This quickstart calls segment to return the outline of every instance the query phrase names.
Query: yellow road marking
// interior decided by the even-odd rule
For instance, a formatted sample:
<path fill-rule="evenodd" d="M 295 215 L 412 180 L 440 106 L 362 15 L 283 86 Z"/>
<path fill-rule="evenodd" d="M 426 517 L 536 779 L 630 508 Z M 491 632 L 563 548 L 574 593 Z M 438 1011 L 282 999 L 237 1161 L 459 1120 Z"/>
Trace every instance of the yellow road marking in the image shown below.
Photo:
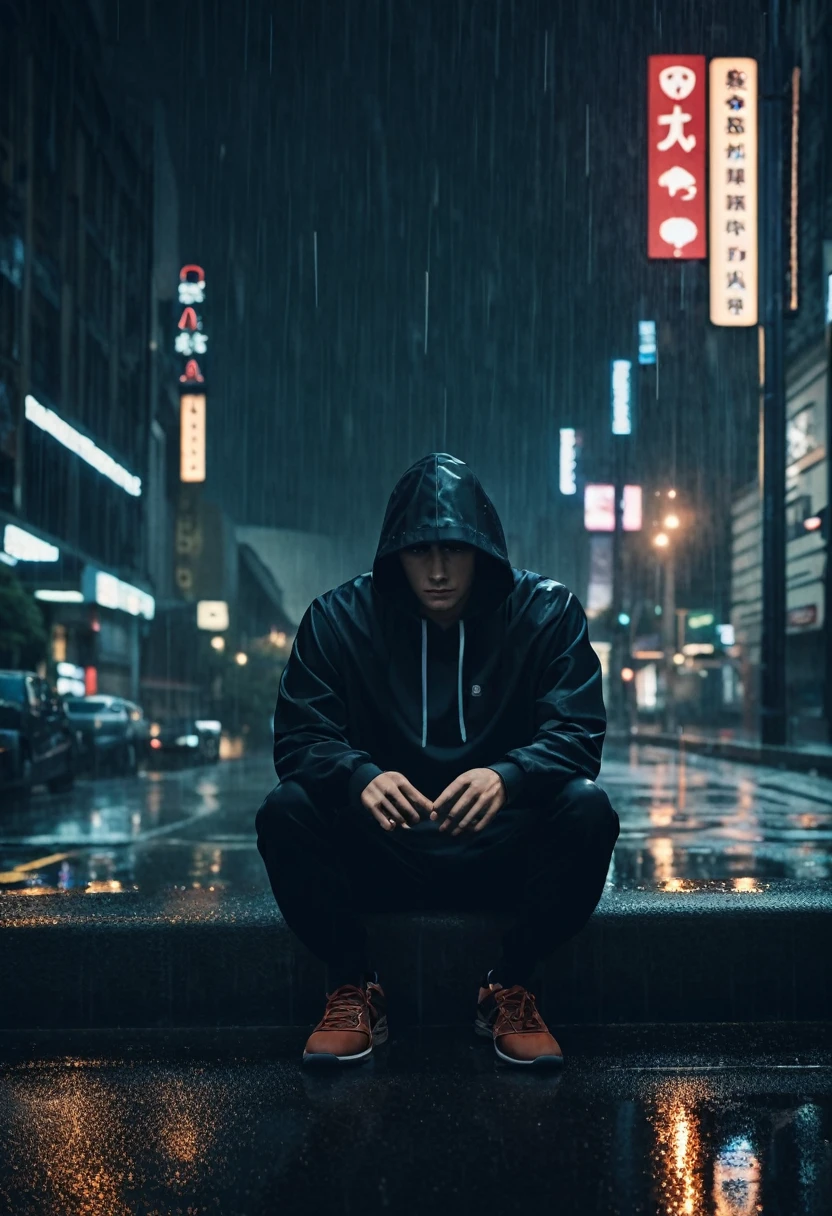
<path fill-rule="evenodd" d="M 47 856 L 17 865 L 12 871 L 0 872 L 0 884 L 8 884 L 21 881 L 25 877 L 27 872 L 61 861 L 69 857 L 72 853 L 60 853 Z"/>

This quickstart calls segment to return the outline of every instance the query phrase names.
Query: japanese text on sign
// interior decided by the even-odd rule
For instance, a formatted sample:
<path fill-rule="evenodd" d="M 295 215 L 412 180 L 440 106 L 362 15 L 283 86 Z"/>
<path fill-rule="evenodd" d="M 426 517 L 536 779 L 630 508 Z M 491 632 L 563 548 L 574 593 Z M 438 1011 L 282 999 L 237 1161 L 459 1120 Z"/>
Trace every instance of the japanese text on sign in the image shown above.
<path fill-rule="evenodd" d="M 721 326 L 752 326 L 758 322 L 757 142 L 758 138 L 757 94 L 757 65 L 756 60 L 719 58 L 710 62 L 710 142 L 709 146 L 711 250 L 710 263 L 710 320 Z"/>
<path fill-rule="evenodd" d="M 705 56 L 656 55 L 648 59 L 648 257 L 697 259 L 706 257 L 705 168 Z"/>

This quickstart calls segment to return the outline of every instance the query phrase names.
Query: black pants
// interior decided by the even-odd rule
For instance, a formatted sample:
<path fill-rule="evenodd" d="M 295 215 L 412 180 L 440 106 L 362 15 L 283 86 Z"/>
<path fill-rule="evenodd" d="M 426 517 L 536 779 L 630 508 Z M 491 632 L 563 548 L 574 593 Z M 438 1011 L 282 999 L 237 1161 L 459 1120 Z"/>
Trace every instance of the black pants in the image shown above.
<path fill-rule="evenodd" d="M 517 909 L 517 917 L 504 936 L 496 976 L 503 984 L 528 983 L 535 965 L 578 932 L 589 919 L 601 896 L 620 823 L 604 791 L 586 778 L 568 781 L 549 807 L 535 809 L 504 807 L 483 831 L 451 837 L 449 829 L 440 834 L 437 823 L 425 821 L 409 829 L 384 830 L 364 808 L 338 810 L 315 805 L 297 783 L 278 785 L 267 797 L 256 815 L 257 846 L 264 860 L 275 898 L 288 926 L 315 956 L 327 963 L 331 988 L 369 970 L 366 930 L 359 911 L 487 910 L 504 913 Z"/>

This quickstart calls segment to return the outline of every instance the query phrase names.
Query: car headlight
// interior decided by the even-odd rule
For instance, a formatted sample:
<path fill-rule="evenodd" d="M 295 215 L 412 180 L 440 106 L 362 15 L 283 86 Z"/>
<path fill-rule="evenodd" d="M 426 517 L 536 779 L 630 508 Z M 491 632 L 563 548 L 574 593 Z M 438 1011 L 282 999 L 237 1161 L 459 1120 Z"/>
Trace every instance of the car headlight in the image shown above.
<path fill-rule="evenodd" d="M 181 736 L 176 739 L 176 746 L 197 747 L 199 744 L 199 739 L 198 735 L 192 734 Z"/>

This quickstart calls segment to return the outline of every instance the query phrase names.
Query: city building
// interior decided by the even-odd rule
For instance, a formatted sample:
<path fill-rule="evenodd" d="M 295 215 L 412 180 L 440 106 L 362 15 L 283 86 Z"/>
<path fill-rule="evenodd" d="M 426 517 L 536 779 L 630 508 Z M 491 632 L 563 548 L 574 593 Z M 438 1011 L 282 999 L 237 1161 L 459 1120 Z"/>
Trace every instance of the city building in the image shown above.
<path fill-rule="evenodd" d="M 823 0 L 800 0 L 790 7 L 791 39 L 799 75 L 794 82 L 793 130 L 798 132 L 797 146 L 792 146 L 791 168 L 796 177 L 797 220 L 789 244 L 788 316 L 786 326 L 787 468 L 786 472 L 787 620 L 786 674 L 790 735 L 796 741 L 827 739 L 829 731 L 824 655 L 829 644 L 825 589 L 828 536 L 829 475 L 827 454 L 830 402 L 829 368 L 832 319 L 832 180 L 824 169 L 832 160 L 832 95 L 828 86 L 832 58 L 832 14 Z M 762 519 L 759 486 L 756 482 L 736 495 L 732 515 L 732 622 L 735 627 L 744 704 L 743 716 L 747 729 L 756 731 L 762 622 Z"/>
<path fill-rule="evenodd" d="M 47 0 L 37 5 L 0 4 L 0 536 L 3 558 L 42 604 L 50 635 L 50 675 L 60 675 L 67 689 L 138 695 L 142 640 L 156 611 L 147 562 L 147 457 L 151 418 L 148 356 L 153 235 L 153 131 L 104 90 L 99 74 L 102 52 L 94 11 L 80 0 Z"/>

